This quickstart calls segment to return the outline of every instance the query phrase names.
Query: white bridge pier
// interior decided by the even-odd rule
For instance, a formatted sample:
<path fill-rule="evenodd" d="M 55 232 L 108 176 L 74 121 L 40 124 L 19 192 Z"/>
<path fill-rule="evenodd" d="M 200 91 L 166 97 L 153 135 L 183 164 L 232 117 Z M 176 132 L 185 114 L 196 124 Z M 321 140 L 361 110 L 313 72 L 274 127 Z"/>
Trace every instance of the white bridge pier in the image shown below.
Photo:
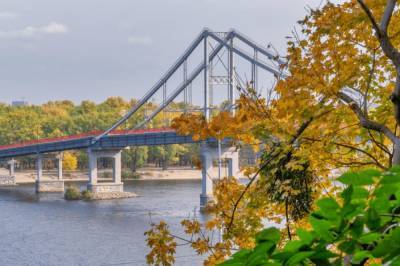
<path fill-rule="evenodd" d="M 214 147 L 204 142 L 201 146 L 202 172 L 202 191 L 200 195 L 200 210 L 204 211 L 209 203 L 213 200 L 213 184 L 214 180 L 218 179 L 218 176 L 215 176 L 215 171 L 213 171 L 213 163 L 215 160 L 219 160 L 219 152 L 218 147 Z M 236 147 L 221 147 L 221 161 L 227 161 L 228 172 L 228 176 L 236 176 L 240 172 L 239 165 L 239 152 Z"/>

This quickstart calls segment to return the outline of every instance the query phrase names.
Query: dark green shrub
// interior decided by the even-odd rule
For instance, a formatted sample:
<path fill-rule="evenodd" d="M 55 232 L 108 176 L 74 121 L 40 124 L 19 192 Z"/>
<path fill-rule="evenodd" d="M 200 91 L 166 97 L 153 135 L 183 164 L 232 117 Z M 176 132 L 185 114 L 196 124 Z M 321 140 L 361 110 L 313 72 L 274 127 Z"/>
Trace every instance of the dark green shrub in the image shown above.
<path fill-rule="evenodd" d="M 122 179 L 139 179 L 140 177 L 141 176 L 137 173 L 129 170 L 123 170 L 121 175 L 122 177 Z"/>
<path fill-rule="evenodd" d="M 75 186 L 69 186 L 66 190 L 64 196 L 65 199 L 68 200 L 79 200 L 81 197 L 80 189 Z"/>
<path fill-rule="evenodd" d="M 93 196 L 92 192 L 88 190 L 85 190 L 81 192 L 81 198 L 84 200 L 90 200 L 94 197 Z"/>

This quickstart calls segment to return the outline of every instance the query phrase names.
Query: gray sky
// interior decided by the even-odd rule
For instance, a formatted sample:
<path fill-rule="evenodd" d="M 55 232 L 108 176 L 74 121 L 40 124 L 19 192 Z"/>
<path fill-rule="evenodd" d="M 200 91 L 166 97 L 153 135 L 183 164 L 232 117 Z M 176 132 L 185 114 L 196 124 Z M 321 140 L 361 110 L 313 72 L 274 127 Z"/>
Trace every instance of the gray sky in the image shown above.
<path fill-rule="evenodd" d="M 78 102 L 86 99 L 99 102 L 110 96 L 121 96 L 125 98 L 140 97 L 154 84 L 205 26 L 217 31 L 226 31 L 231 28 L 235 28 L 244 33 L 260 44 L 271 43 L 281 51 L 285 50 L 285 37 L 291 30 L 297 21 L 306 14 L 304 7 L 308 5 L 315 7 L 322 0 L 55 0 L 0 0 L 0 102 L 9 102 L 23 97 L 31 103 L 41 103 L 51 100 L 66 99 Z"/>

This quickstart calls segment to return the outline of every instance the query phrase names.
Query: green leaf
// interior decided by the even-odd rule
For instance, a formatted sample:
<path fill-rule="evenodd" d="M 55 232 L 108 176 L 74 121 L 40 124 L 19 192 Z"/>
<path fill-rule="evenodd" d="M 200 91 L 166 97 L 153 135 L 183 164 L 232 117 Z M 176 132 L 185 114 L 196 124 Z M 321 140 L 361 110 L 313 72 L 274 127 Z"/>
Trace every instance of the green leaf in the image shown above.
<path fill-rule="evenodd" d="M 368 251 L 358 251 L 360 252 L 356 252 L 352 258 L 352 262 L 356 264 L 360 263 L 362 261 L 367 258 L 371 258 L 372 256 L 372 254 Z"/>
<path fill-rule="evenodd" d="M 259 244 L 255 247 L 253 251 L 247 259 L 247 265 L 259 265 L 262 263 L 266 262 L 269 257 L 269 253 L 271 250 L 272 252 L 275 247 L 275 243 L 274 243 L 270 241 L 266 241 Z"/>
<path fill-rule="evenodd" d="M 368 197 L 370 193 L 365 189 L 361 187 L 355 187 L 354 189 L 353 196 L 353 200 L 358 199 L 363 199 L 361 200 L 365 201 L 367 197 Z"/>
<path fill-rule="evenodd" d="M 348 205 L 351 201 L 352 196 L 354 191 L 354 189 L 352 185 L 351 185 L 346 188 L 346 189 L 342 191 L 341 196 L 344 200 L 344 204 L 343 204 L 344 206 Z"/>
<path fill-rule="evenodd" d="M 363 235 L 359 238 L 359 242 L 363 244 L 370 244 L 376 241 L 380 238 L 380 234 L 375 232 L 371 232 Z"/>
<path fill-rule="evenodd" d="M 312 216 L 310 216 L 310 220 L 309 218 L 310 223 L 317 234 L 323 239 L 327 241 L 330 241 L 334 238 L 329 230 L 331 226 L 331 223 L 325 220 L 318 219 Z"/>
<path fill-rule="evenodd" d="M 344 252 L 345 253 L 350 254 L 354 252 L 356 244 L 356 241 L 354 240 L 348 240 L 350 241 L 345 241 L 339 244 L 338 249 Z"/>
<path fill-rule="evenodd" d="M 277 228 L 273 227 L 271 227 L 263 230 L 256 235 L 256 242 L 259 243 L 266 241 L 271 241 L 275 243 L 278 243 L 280 239 L 280 232 Z"/>
<path fill-rule="evenodd" d="M 297 236 L 300 238 L 301 242 L 302 240 L 305 244 L 310 245 L 312 243 L 315 238 L 314 234 L 310 232 L 300 228 L 296 231 Z"/>
<path fill-rule="evenodd" d="M 340 176 L 338 179 L 341 183 L 348 185 L 359 186 L 372 185 L 374 182 L 374 177 L 380 176 L 380 172 L 378 170 L 372 169 L 368 169 L 370 170 L 366 170 L 356 173 L 358 172 L 347 172 Z"/>
<path fill-rule="evenodd" d="M 293 240 L 289 242 L 288 242 L 284 248 L 283 251 L 286 252 L 296 252 L 302 247 L 306 245 L 303 241 L 299 240 Z"/>
<path fill-rule="evenodd" d="M 319 213 L 325 217 L 331 220 L 333 220 L 339 218 L 341 218 L 339 217 L 337 212 L 340 207 L 336 201 L 334 199 L 330 198 L 323 198 L 316 203 L 319 208 Z"/>
<path fill-rule="evenodd" d="M 341 211 L 341 215 L 343 218 L 350 219 L 360 213 L 359 209 L 355 205 L 348 203 L 343 207 Z"/>
<path fill-rule="evenodd" d="M 308 258 L 314 254 L 315 254 L 315 251 L 302 251 L 304 252 L 299 252 L 292 256 L 285 264 L 285 265 L 292 266 L 290 265 L 295 265 L 303 261 Z"/>
<path fill-rule="evenodd" d="M 247 249 L 243 249 L 239 251 L 232 255 L 232 258 L 240 260 L 247 258 L 252 252 L 252 250 Z"/>
<path fill-rule="evenodd" d="M 351 235 L 356 238 L 360 236 L 363 232 L 364 228 L 364 217 L 360 216 L 359 216 L 351 223 L 349 228 L 351 232 Z"/>
<path fill-rule="evenodd" d="M 368 209 L 367 214 L 367 218 L 366 223 L 369 229 L 371 230 L 375 230 L 379 228 L 381 219 L 378 213 L 375 209 L 376 208 L 370 208 Z"/>
<path fill-rule="evenodd" d="M 391 260 L 389 265 L 393 266 L 397 266 L 400 265 L 400 253 L 399 255 Z"/>
<path fill-rule="evenodd" d="M 373 257 L 377 257 L 377 258 L 386 256 L 386 254 L 390 253 L 391 247 L 391 242 L 385 239 L 384 240 L 379 242 L 377 246 L 373 249 L 372 254 L 375 256 Z"/>
<path fill-rule="evenodd" d="M 310 259 L 321 260 L 329 259 L 335 257 L 339 256 L 338 255 L 332 252 L 327 250 L 322 250 L 324 251 L 317 251 L 314 255 L 310 256 Z"/>
<path fill-rule="evenodd" d="M 400 174 L 398 173 L 394 174 L 384 174 L 380 181 L 380 184 L 392 184 L 390 185 L 400 184 Z"/>

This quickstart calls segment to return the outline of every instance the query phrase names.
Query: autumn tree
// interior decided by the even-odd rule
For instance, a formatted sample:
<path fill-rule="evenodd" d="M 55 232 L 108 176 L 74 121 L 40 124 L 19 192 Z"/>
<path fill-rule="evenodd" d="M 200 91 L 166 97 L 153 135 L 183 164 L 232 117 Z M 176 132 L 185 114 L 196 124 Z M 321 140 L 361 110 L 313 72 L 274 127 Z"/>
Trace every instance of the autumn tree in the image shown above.
<path fill-rule="evenodd" d="M 72 153 L 70 152 L 64 152 L 63 155 L 63 160 L 62 165 L 63 163 L 63 169 L 66 170 L 76 170 L 78 165 L 77 157 Z"/>
<path fill-rule="evenodd" d="M 339 188 L 332 183 L 337 173 L 349 169 L 362 169 L 366 167 L 374 167 L 386 170 L 393 164 L 399 164 L 399 138 L 397 132 L 399 113 L 399 80 L 400 10 L 397 1 L 386 0 L 372 1 L 351 0 L 340 4 L 325 3 L 322 7 L 310 11 L 288 38 L 287 64 L 282 66 L 282 72 L 268 98 L 263 98 L 253 89 L 251 82 L 240 88 L 241 96 L 236 104 L 237 110 L 235 116 L 225 112 L 217 114 L 208 122 L 200 115 L 184 115 L 174 121 L 174 127 L 182 134 L 191 134 L 196 140 L 209 137 L 233 139 L 236 144 L 247 143 L 259 148 L 261 143 L 263 156 L 256 168 L 246 170 L 250 181 L 245 185 L 226 178 L 216 183 L 214 191 L 215 202 L 210 209 L 216 217 L 202 226 L 208 230 L 222 230 L 224 248 L 216 249 L 212 242 L 199 238 L 198 244 L 203 243 L 210 255 L 208 261 L 218 261 L 220 253 L 229 254 L 231 248 L 236 246 L 246 248 L 254 246 L 255 234 L 264 218 L 277 222 L 284 217 L 286 226 L 283 241 L 290 239 L 297 226 L 309 226 L 304 218 L 314 206 L 314 200 L 322 194 L 334 195 Z M 195 250 L 200 251 L 194 243 Z"/>

